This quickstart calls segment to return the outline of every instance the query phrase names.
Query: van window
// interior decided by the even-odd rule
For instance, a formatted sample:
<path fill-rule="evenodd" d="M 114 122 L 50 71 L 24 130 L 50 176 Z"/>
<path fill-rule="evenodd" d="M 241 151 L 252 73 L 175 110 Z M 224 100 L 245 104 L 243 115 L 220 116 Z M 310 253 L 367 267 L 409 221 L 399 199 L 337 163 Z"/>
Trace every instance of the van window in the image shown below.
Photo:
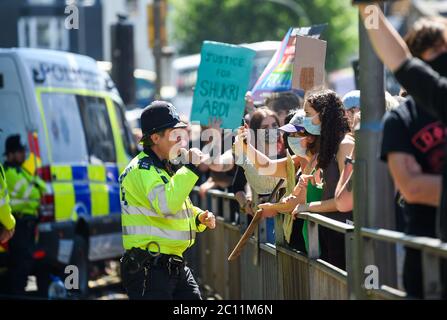
<path fill-rule="evenodd" d="M 57 93 L 42 93 L 41 98 L 43 106 L 51 148 L 52 158 L 55 163 L 63 163 L 84 162 L 88 162 L 88 156 L 86 142 L 83 129 L 81 117 L 79 113 L 78 104 L 75 95 L 71 94 Z"/>
<path fill-rule="evenodd" d="M 21 134 L 21 143 L 27 144 L 27 134 L 25 122 L 25 117 L 21 103 L 20 96 L 15 93 L 0 93 L 0 128 L 4 131 L 0 133 L 0 158 L 2 157 L 5 150 L 5 142 L 8 136 L 16 134 Z"/>
<path fill-rule="evenodd" d="M 124 115 L 123 108 L 118 105 L 117 103 L 113 102 L 115 110 L 117 116 L 117 120 L 120 128 L 120 134 L 122 138 L 125 150 L 126 151 L 128 156 L 134 157 L 136 155 L 137 151 L 136 143 L 135 143 L 134 139 Z"/>
<path fill-rule="evenodd" d="M 94 163 L 107 162 L 116 162 L 116 155 L 112 129 L 109 118 L 105 101 L 103 98 L 84 96 L 77 96 L 77 98 L 84 128 L 88 151 L 90 158 L 90 162 Z"/>

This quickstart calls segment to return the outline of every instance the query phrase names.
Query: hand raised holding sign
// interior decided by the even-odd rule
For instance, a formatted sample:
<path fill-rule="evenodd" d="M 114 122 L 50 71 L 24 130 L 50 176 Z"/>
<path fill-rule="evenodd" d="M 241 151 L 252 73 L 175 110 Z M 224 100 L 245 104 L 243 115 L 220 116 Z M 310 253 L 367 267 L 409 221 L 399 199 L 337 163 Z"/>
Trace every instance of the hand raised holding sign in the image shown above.
<path fill-rule="evenodd" d="M 221 130 L 222 120 L 221 118 L 217 117 L 210 117 L 209 119 L 208 126 L 210 129 Z"/>

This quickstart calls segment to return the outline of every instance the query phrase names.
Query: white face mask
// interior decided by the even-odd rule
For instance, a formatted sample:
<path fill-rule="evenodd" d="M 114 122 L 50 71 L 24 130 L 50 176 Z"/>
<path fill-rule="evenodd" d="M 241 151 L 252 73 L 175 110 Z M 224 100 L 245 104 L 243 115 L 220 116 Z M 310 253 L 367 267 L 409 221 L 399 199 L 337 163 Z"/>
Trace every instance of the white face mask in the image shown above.
<path fill-rule="evenodd" d="M 286 139 L 288 139 L 288 142 L 289 146 L 294 153 L 296 155 L 302 157 L 306 157 L 306 153 L 307 149 L 303 147 L 302 148 L 301 141 L 305 138 L 303 137 L 292 137 L 290 136 Z"/>

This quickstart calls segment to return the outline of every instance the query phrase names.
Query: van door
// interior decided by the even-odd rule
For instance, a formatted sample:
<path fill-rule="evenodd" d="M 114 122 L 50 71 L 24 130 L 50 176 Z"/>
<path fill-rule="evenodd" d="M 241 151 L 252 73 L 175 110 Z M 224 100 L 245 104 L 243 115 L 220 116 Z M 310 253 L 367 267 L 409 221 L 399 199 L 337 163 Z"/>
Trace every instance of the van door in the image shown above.
<path fill-rule="evenodd" d="M 92 207 L 92 215 L 97 216 L 107 214 L 120 214 L 121 210 L 119 196 L 119 186 L 118 182 L 119 170 L 117 164 L 117 158 L 116 137 L 113 131 L 113 123 L 108 108 L 105 97 L 100 97 L 84 96 L 78 95 L 77 98 L 81 115 L 83 120 L 83 124 L 89 156 L 89 172 L 90 188 L 93 206 Z"/>
<path fill-rule="evenodd" d="M 90 216 L 90 197 L 88 189 L 88 182 L 87 177 L 82 175 L 83 168 L 86 168 L 89 160 L 88 155 L 86 139 L 83 128 L 82 119 L 79 109 L 78 102 L 75 94 L 42 89 L 37 91 L 37 98 L 41 111 L 43 119 L 45 135 L 45 140 L 48 152 L 49 166 L 45 169 L 51 173 L 46 176 L 47 181 L 51 183 L 54 195 L 54 221 L 76 220 L 78 215 Z"/>
<path fill-rule="evenodd" d="M 0 58 L 0 129 L 4 130 L 0 134 L 0 157 L 3 157 L 5 145 L 5 141 L 9 135 L 19 134 L 23 144 L 27 145 L 27 158 L 29 158 L 28 133 L 28 129 L 30 126 L 25 108 L 24 98 L 24 94 L 21 89 L 23 87 L 20 80 L 18 69 L 12 57 L 2 56 Z M 2 158 L 2 162 L 4 162 L 5 158 Z"/>
<path fill-rule="evenodd" d="M 47 141 L 51 166 L 51 177 L 54 191 L 55 221 L 76 220 L 79 215 L 83 215 L 88 218 L 93 217 L 105 216 L 111 213 L 120 213 L 117 159 L 113 132 L 105 100 L 102 96 L 85 95 L 78 92 L 61 89 L 55 90 L 43 88 L 39 94 L 45 120 Z"/>
<path fill-rule="evenodd" d="M 82 217 L 88 222 L 89 234 L 89 259 L 93 261 L 117 256 L 122 253 L 120 218 L 121 210 L 119 196 L 117 157 L 113 131 L 105 96 L 100 93 L 80 90 L 64 89 L 41 88 L 39 94 L 45 121 L 51 160 L 51 177 L 54 193 L 55 221 L 76 220 Z"/>

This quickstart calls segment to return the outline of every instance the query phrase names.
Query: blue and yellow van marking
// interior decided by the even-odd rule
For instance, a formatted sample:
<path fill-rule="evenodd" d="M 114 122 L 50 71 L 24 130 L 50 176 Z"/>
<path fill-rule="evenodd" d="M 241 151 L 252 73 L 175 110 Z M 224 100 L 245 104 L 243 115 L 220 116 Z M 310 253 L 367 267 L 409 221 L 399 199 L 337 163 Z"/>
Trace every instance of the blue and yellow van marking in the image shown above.
<path fill-rule="evenodd" d="M 56 221 L 60 221 L 72 219 L 76 220 L 78 216 L 83 214 L 89 217 L 96 217 L 111 214 L 120 214 L 121 212 L 119 193 L 120 191 L 118 182 L 119 172 L 124 169 L 129 159 L 125 151 L 122 139 L 117 117 L 115 112 L 113 100 L 119 101 L 119 97 L 109 92 L 100 92 L 82 89 L 59 88 L 49 87 L 35 87 L 36 97 L 44 130 L 48 159 L 50 165 L 52 177 L 52 186 L 55 202 L 55 217 Z M 49 136 L 44 110 L 41 98 L 41 93 L 52 93 L 50 92 L 72 94 L 96 97 L 105 99 L 109 117 L 112 129 L 116 152 L 117 164 L 113 163 L 101 165 L 53 165 L 51 146 Z"/>
<path fill-rule="evenodd" d="M 111 214 L 120 214 L 121 210 L 119 197 L 118 168 L 115 164 L 106 164 L 105 166 L 99 165 L 76 165 L 72 166 L 64 165 L 55 165 L 51 166 L 51 171 L 53 178 L 52 182 L 55 198 L 56 220 L 61 220 L 74 219 L 80 215 L 85 215 L 89 217 L 94 217 Z"/>

